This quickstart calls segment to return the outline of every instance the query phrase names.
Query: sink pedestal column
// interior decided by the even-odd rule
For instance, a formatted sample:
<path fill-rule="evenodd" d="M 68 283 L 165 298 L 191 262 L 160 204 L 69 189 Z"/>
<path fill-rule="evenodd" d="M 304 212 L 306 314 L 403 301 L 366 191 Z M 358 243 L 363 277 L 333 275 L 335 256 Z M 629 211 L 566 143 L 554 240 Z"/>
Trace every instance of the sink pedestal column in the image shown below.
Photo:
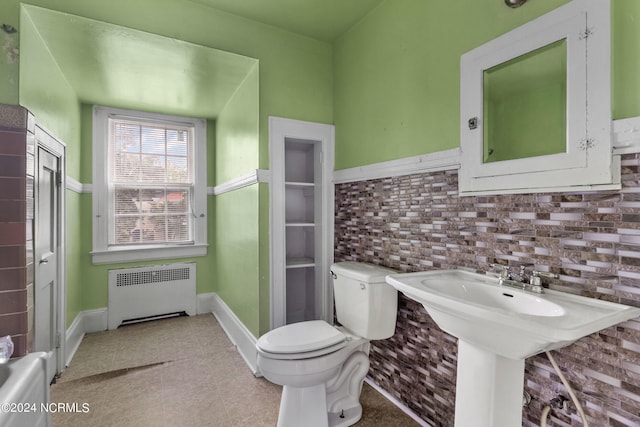
<path fill-rule="evenodd" d="M 459 339 L 458 348 L 455 417 L 455 427 L 497 427 L 522 427 L 522 401 L 524 382 L 524 360 L 514 360 L 502 357 Z"/>

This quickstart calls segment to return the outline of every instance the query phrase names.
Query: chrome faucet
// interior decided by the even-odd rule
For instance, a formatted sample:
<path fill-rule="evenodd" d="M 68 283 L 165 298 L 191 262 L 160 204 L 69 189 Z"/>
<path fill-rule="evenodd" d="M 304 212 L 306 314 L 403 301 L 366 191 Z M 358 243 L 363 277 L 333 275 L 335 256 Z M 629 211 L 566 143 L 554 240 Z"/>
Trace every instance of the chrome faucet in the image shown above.
<path fill-rule="evenodd" d="M 493 268 L 501 270 L 499 274 L 500 281 L 505 280 L 512 280 L 512 276 L 510 271 L 509 266 L 507 266 L 499 264 L 491 263 L 492 264 L 488 264 Z"/>
<path fill-rule="evenodd" d="M 540 294 L 544 292 L 542 284 L 542 277 L 557 279 L 559 276 L 552 273 L 533 270 L 528 280 L 526 278 L 524 265 L 520 266 L 520 273 L 517 275 L 519 280 L 515 280 L 508 266 L 493 263 L 489 266 L 501 270 L 498 276 L 499 278 L 499 285 L 515 288 L 534 293 Z"/>
<path fill-rule="evenodd" d="M 552 273 L 533 270 L 529 280 L 529 284 L 532 292 L 539 293 L 543 293 L 542 281 L 542 277 L 554 279 L 558 279 L 560 277 L 556 274 Z"/>

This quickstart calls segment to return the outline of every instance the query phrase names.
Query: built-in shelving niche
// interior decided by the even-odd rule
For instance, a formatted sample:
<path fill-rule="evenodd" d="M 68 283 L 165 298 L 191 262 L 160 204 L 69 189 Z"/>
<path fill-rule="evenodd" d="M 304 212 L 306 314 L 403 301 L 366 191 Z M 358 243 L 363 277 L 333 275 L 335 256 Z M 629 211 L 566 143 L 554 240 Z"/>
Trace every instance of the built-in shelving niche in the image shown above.
<path fill-rule="evenodd" d="M 330 320 L 333 311 L 331 286 L 329 271 L 332 244 L 333 190 L 331 179 L 333 160 L 333 126 L 285 119 L 272 118 L 270 133 L 272 162 L 271 166 L 272 174 L 271 190 L 272 206 L 272 327 L 303 321 L 318 319 Z"/>
<path fill-rule="evenodd" d="M 316 302 L 316 283 L 321 283 L 317 267 L 321 262 L 321 248 L 316 247 L 316 234 L 322 227 L 316 226 L 315 218 L 321 215 L 321 201 L 316 198 L 316 179 L 321 178 L 317 172 L 321 150 L 321 141 L 292 138 L 285 138 L 285 204 L 286 246 L 286 293 L 286 324 L 319 318 L 321 307 Z"/>

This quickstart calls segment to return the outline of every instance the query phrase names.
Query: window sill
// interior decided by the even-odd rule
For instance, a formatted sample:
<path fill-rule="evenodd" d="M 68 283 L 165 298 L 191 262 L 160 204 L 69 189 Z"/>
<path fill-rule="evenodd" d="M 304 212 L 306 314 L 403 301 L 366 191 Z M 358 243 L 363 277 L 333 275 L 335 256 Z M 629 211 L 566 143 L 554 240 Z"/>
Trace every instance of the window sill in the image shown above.
<path fill-rule="evenodd" d="M 107 250 L 96 250 L 91 252 L 93 264 L 110 264 L 128 262 L 133 262 L 154 260 L 169 259 L 192 257 L 206 256 L 208 244 L 194 244 L 196 245 L 174 246 L 154 246 L 130 248 L 114 248 Z"/>

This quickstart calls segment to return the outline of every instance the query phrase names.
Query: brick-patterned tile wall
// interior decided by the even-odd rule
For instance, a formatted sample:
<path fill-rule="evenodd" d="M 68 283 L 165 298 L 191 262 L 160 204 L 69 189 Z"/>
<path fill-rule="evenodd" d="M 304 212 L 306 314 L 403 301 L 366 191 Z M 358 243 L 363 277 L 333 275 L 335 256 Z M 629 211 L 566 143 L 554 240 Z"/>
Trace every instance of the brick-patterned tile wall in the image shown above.
<path fill-rule="evenodd" d="M 457 170 L 443 171 L 336 185 L 335 240 L 335 261 L 352 260 L 378 264 L 404 271 L 415 271 L 464 267 L 486 272 L 489 263 L 502 263 L 516 268 L 520 266 L 557 273 L 561 278 L 550 282 L 549 288 L 640 307 L 640 154 L 623 155 L 623 190 L 585 193 L 560 193 L 463 197 L 458 196 Z M 372 344 L 370 374 L 376 382 L 433 426 L 453 426 L 458 341 L 439 329 L 421 305 L 401 296 L 395 337 Z M 553 354 L 585 408 L 591 426 L 640 426 L 640 319 L 635 319 L 591 335 Z M 569 395 L 544 354 L 526 360 L 525 387 L 534 399 L 522 415 L 526 427 L 539 426 L 542 408 L 558 393 Z M 571 403 L 568 411 L 552 410 L 548 426 L 578 426 L 583 424 Z"/>
<path fill-rule="evenodd" d="M 23 356 L 33 348 L 33 279 L 34 275 L 33 252 L 33 207 L 34 201 L 33 186 L 35 173 L 34 140 L 28 129 L 29 117 L 28 111 L 19 106 L 0 105 L 0 336 L 11 335 L 15 345 L 14 357 Z"/>

